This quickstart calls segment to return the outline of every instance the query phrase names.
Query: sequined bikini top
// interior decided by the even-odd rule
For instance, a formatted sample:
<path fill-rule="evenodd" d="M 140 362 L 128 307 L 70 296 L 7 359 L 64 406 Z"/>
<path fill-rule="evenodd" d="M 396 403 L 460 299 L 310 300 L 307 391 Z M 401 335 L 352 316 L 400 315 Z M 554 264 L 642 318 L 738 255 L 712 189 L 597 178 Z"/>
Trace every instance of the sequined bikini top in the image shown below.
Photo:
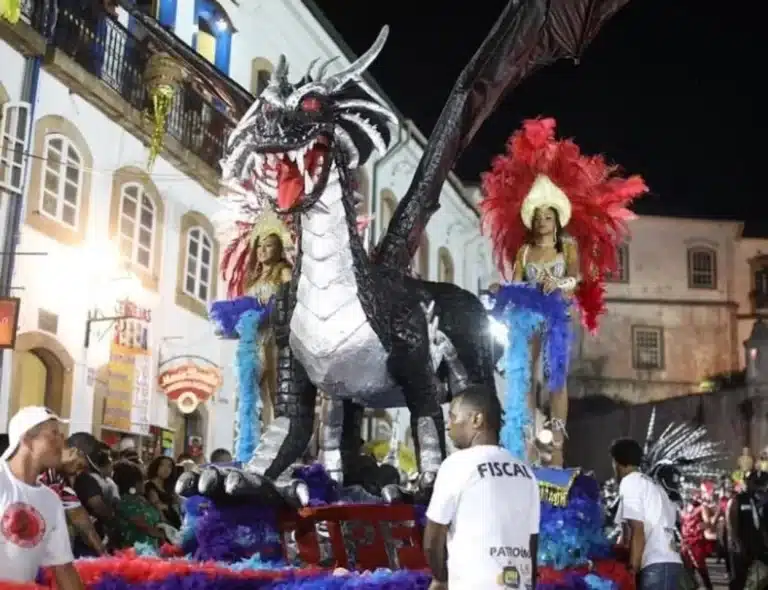
<path fill-rule="evenodd" d="M 248 294 L 257 298 L 265 306 L 269 301 L 277 292 L 282 284 L 281 273 L 285 266 L 280 266 L 279 272 L 273 272 L 271 277 L 265 278 L 258 278 L 255 282 L 251 283 L 248 289 Z"/>
<path fill-rule="evenodd" d="M 522 256 L 522 263 L 524 271 L 524 280 L 527 282 L 534 282 L 543 274 L 547 274 L 557 279 L 564 278 L 566 271 L 566 262 L 563 253 L 558 253 L 552 261 L 546 262 L 527 262 L 527 257 L 529 246 L 525 244 Z"/>

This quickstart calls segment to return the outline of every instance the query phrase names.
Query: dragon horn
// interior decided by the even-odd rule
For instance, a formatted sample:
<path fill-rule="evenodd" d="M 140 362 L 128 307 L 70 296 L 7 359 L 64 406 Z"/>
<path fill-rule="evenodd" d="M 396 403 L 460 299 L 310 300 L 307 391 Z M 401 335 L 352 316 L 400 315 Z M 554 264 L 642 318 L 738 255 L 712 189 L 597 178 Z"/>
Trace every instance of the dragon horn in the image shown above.
<path fill-rule="evenodd" d="M 286 56 L 282 53 L 279 58 L 278 63 L 274 71 L 271 81 L 271 83 L 279 85 L 287 82 L 288 75 L 289 69 Z"/>
<path fill-rule="evenodd" d="M 319 59 L 320 58 L 314 58 L 310 63 L 307 69 L 307 71 L 305 75 L 305 79 L 309 80 L 313 79 L 312 76 L 312 71 L 314 68 Z"/>
<path fill-rule="evenodd" d="M 368 51 L 367 51 L 351 64 L 324 82 L 324 85 L 327 89 L 328 93 L 334 92 L 338 90 L 351 80 L 360 78 L 376 58 L 381 51 L 388 36 L 389 31 L 389 27 L 385 25 L 379 34 L 376 40 Z"/>
<path fill-rule="evenodd" d="M 329 59 L 322 64 L 319 69 L 316 78 L 315 76 L 315 81 L 322 81 L 326 74 L 329 67 L 340 58 L 336 56 Z"/>

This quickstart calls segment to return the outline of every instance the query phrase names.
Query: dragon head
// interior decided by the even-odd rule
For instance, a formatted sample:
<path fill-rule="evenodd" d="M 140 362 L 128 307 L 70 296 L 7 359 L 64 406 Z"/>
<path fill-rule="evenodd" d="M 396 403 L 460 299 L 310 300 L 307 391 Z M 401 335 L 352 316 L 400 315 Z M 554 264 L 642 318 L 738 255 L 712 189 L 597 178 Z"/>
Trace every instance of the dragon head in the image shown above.
<path fill-rule="evenodd" d="M 268 85 L 230 135 L 222 165 L 225 180 L 233 180 L 254 185 L 256 190 L 268 196 L 277 212 L 283 214 L 306 211 L 318 201 L 339 166 L 352 170 L 364 164 L 374 150 L 385 153 L 391 138 L 389 124 L 398 122 L 395 115 L 375 99 L 361 84 L 363 74 L 381 51 L 389 30 L 384 27 L 372 47 L 348 67 L 333 75 L 327 76 L 328 67 L 335 59 L 326 62 L 314 72 L 317 60 L 311 63 L 306 75 L 294 85 L 288 78 L 288 67 L 285 56 L 281 57 Z"/>

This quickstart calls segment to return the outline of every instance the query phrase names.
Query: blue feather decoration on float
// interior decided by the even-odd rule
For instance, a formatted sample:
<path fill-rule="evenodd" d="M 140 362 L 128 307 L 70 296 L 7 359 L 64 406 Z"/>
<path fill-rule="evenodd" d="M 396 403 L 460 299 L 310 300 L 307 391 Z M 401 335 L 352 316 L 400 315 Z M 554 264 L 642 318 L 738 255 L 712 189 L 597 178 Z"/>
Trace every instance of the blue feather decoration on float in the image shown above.
<path fill-rule="evenodd" d="M 504 405 L 505 419 L 501 434 L 502 445 L 518 458 L 526 458 L 525 435 L 533 420 L 528 404 L 527 398 L 533 382 L 530 342 L 535 332 L 543 327 L 543 361 L 549 391 L 558 391 L 564 388 L 567 378 L 571 339 L 570 303 L 558 290 L 551 294 L 544 294 L 538 287 L 522 283 L 510 283 L 502 286 L 496 295 L 491 315 L 501 320 L 507 328 L 507 343 L 504 356 L 504 366 L 506 385 Z"/>
<path fill-rule="evenodd" d="M 238 407 L 237 411 L 238 431 L 235 447 L 235 460 L 243 462 L 249 460 L 258 443 L 260 436 L 260 421 L 261 399 L 260 385 L 261 375 L 259 328 L 271 309 L 271 302 L 265 306 L 257 298 L 246 296 L 231 300 L 219 301 L 212 304 L 209 316 L 214 323 L 218 334 L 229 338 L 238 337 L 235 362 L 238 385 Z"/>
<path fill-rule="evenodd" d="M 550 567 L 560 570 L 587 565 L 592 560 L 607 558 L 611 553 L 610 544 L 603 531 L 604 512 L 601 504 L 599 484 L 595 479 L 584 474 L 578 469 L 537 468 L 533 470 L 539 483 L 541 498 L 541 508 L 538 559 L 539 565 Z"/>

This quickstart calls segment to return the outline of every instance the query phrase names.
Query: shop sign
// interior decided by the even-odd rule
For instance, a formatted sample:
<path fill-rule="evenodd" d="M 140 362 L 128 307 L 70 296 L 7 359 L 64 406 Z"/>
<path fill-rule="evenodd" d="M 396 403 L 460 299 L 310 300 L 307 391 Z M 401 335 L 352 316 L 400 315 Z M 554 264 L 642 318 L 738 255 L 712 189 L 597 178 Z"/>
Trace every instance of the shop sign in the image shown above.
<path fill-rule="evenodd" d="M 194 412 L 199 405 L 210 400 L 220 387 L 223 381 L 221 369 L 213 363 L 201 358 L 178 357 L 162 363 L 158 377 L 158 387 L 170 400 L 176 403 L 180 412 L 187 414 Z"/>
<path fill-rule="evenodd" d="M 5 349 L 14 349 L 18 327 L 20 304 L 20 299 L 13 297 L 4 297 L 0 299 L 0 350 Z"/>

